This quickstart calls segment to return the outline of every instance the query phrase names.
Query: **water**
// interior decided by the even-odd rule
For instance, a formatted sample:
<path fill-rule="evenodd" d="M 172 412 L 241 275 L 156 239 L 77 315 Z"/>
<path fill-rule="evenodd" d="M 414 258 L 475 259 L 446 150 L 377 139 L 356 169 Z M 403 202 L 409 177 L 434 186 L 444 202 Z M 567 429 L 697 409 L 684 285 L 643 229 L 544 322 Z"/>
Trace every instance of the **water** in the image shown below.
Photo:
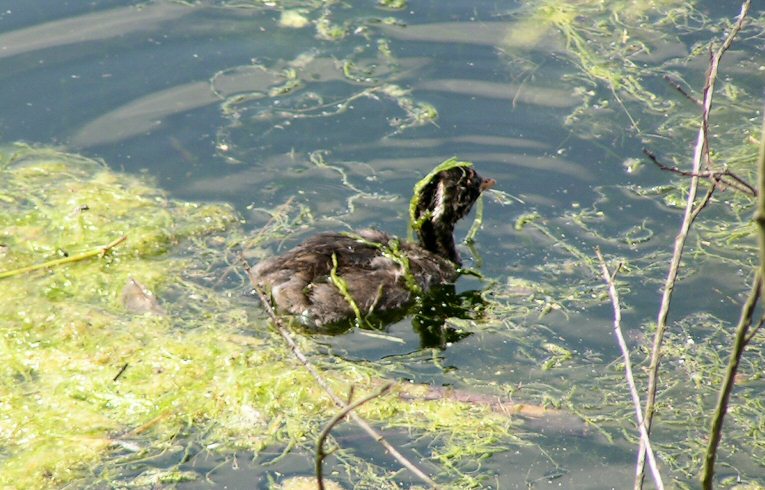
<path fill-rule="evenodd" d="M 114 1 L 76 2 L 6 0 L 0 12 L 0 138 L 56 145 L 102 159 L 118 170 L 147 173 L 176 198 L 194 201 L 226 201 L 237 207 L 252 230 L 265 223 L 263 212 L 293 198 L 308 207 L 317 220 L 291 238 L 289 244 L 317 230 L 372 226 L 404 236 L 411 186 L 436 164 L 454 155 L 474 162 L 482 175 L 495 178 L 504 196 L 487 197 L 475 254 L 462 248 L 468 263 L 503 285 L 509 276 L 549 287 L 512 301 L 533 312 L 524 320 L 541 340 L 531 353 L 523 343 L 494 329 L 481 330 L 434 353 L 424 347 L 408 319 L 391 326 L 386 333 L 401 342 L 392 342 L 356 332 L 320 340 L 328 351 L 346 358 L 379 361 L 409 359 L 404 377 L 420 383 L 489 389 L 493 386 L 512 387 L 517 399 L 539 400 L 546 385 L 557 399 L 566 399 L 568 387 L 604 369 L 620 355 L 611 335 L 609 304 L 593 299 L 603 287 L 594 269 L 584 266 L 571 248 L 592 257 L 595 244 L 645 270 L 624 279 L 629 291 L 624 320 L 635 344 L 645 341 L 639 327 L 655 318 L 660 284 L 680 215 L 655 197 L 642 197 L 629 190 L 677 182 L 650 166 L 629 173 L 623 163 L 640 158 L 643 145 L 667 155 L 690 155 L 693 129 L 677 129 L 673 137 L 655 136 L 664 121 L 693 109 L 655 74 L 667 71 L 699 89 L 706 56 L 680 62 L 696 41 L 707 41 L 711 33 L 668 28 L 666 37 L 654 39 L 649 52 L 629 58 L 646 69 L 644 86 L 682 107 L 659 116 L 646 110 L 646 102 L 587 78 L 566 55 L 566 46 L 558 31 L 518 34 L 519 22 L 534 9 L 516 2 L 472 1 L 413 1 L 402 11 L 387 11 L 370 2 L 328 7 L 330 23 L 347 27 L 343 40 L 321 39 L 312 24 L 298 29 L 279 25 L 281 10 L 274 8 L 234 8 L 217 1 L 190 7 L 179 3 Z M 606 443 L 594 430 L 587 435 L 530 428 L 536 445 L 493 456 L 484 467 L 497 477 L 487 484 L 501 488 L 552 487 L 603 488 L 631 478 L 633 443 Z M 737 315 L 741 273 L 709 262 L 696 270 L 672 307 L 679 320 L 698 310 L 699 292 L 718 291 L 720 299 L 705 300 L 703 310 L 733 323 Z M 751 92 L 759 90 L 746 64 L 761 64 L 756 37 L 750 37 L 731 57 L 726 74 Z M 257 463 L 234 471 L 226 464 L 211 473 L 211 480 L 237 489 L 265 479 Z M 544 341 L 563 346 L 575 354 L 572 366 L 541 370 Z M 699 25 L 699 16 L 734 18 L 737 6 L 700 7 L 687 23 Z M 553 238 L 536 228 L 515 226 L 520 217 L 534 212 Z M 740 107 L 721 116 L 756 121 L 758 111 Z M 351 439 L 346 443 L 362 454 L 375 454 L 377 448 Z M 484 287 L 477 280 L 460 281 L 458 291 Z M 314 22 L 323 10 L 311 7 L 300 12 Z M 290 459 L 268 471 L 297 471 Z M 428 107 L 438 110 L 438 119 L 427 119 Z M 462 223 L 458 234 L 463 237 L 471 223 Z M 624 426 L 631 432 L 628 409 Z M 594 407 L 593 415 L 610 407 Z"/>

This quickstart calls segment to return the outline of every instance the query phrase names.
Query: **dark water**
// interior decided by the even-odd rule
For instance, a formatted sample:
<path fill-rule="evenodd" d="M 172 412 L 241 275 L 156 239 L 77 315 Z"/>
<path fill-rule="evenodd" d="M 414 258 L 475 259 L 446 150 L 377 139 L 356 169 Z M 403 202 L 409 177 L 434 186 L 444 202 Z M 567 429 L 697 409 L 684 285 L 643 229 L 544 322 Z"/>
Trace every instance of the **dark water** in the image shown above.
<path fill-rule="evenodd" d="M 317 221 L 303 233 L 354 226 L 372 226 L 404 236 L 411 186 L 436 164 L 454 155 L 473 162 L 483 175 L 495 178 L 505 198 L 487 196 L 475 257 L 465 248 L 461 253 L 486 276 L 504 282 L 508 276 L 600 288 L 598 276 L 581 265 L 566 271 L 566 260 L 576 260 L 560 243 L 567 242 L 592 257 L 595 244 L 654 269 L 631 281 L 625 323 L 634 328 L 655 318 L 661 278 L 680 215 L 653 198 L 643 198 L 626 190 L 632 185 L 647 187 L 668 183 L 668 176 L 648 166 L 633 174 L 622 165 L 629 159 L 642 159 L 641 148 L 650 140 L 661 150 L 690 153 L 691 142 L 650 137 L 661 116 L 640 113 L 641 105 L 632 103 L 623 112 L 607 87 L 577 80 L 576 64 L 566 61 L 564 42 L 552 35 L 524 51 L 508 40 L 515 22 L 525 14 L 519 2 L 473 1 L 411 1 L 403 11 L 385 11 L 370 0 L 332 8 L 331 22 L 348 25 L 344 40 L 318 40 L 314 27 L 279 27 L 280 11 L 275 8 L 232 8 L 215 1 L 192 6 L 166 2 L 92 1 L 6 1 L 0 11 L 0 139 L 57 145 L 105 160 L 110 166 L 130 172 L 145 172 L 178 199 L 228 201 L 238 208 L 253 230 L 264 222 L 257 208 L 272 208 L 293 197 L 310 208 Z M 381 360 L 410 355 L 408 376 L 419 382 L 446 385 L 472 380 L 475 385 L 548 383 L 561 393 L 585 371 L 544 373 L 518 349 L 520 344 L 497 334 L 479 332 L 438 352 L 438 365 L 406 320 L 386 332 L 404 342 L 392 342 L 354 333 L 325 340 L 328 350 L 348 358 Z M 494 456 L 485 466 L 496 473 L 499 488 L 550 487 L 607 488 L 630 480 L 634 455 L 630 443 L 610 444 L 595 436 L 530 428 L 540 436 L 536 446 Z M 593 371 L 618 358 L 610 327 L 610 306 L 603 302 L 571 301 L 564 312 L 533 319 L 553 341 L 592 361 Z M 673 66 L 667 60 L 683 57 L 694 43 L 710 36 L 680 30 L 655 44 L 645 67 L 663 64 L 699 88 L 705 60 Z M 698 307 L 698 291 L 713 287 L 737 295 L 736 271 L 709 268 L 706 275 L 693 277 L 674 305 L 679 318 Z M 232 488 L 245 488 L 264 477 L 257 464 L 242 464 L 239 471 L 217 469 L 210 480 Z M 612 105 L 573 122 L 567 120 L 585 98 L 579 88 Z M 558 240 L 514 226 L 519 215 L 537 212 Z M 431 104 L 438 112 L 438 119 L 420 124 L 408 119 L 407 102 Z M 731 300 L 708 300 L 704 310 L 724 318 L 735 319 L 737 307 Z M 698 10 L 711 17 L 733 18 L 739 9 L 735 4 Z M 750 40 L 733 58 L 757 63 L 756 42 Z M 591 210 L 593 234 L 577 224 L 581 210 Z M 378 459 L 377 449 L 349 439 L 347 445 Z M 608 241 L 634 233 L 650 235 L 646 242 Z M 268 472 L 298 471 L 295 461 L 287 459 Z M 652 78 L 645 84 L 665 95 L 673 91 Z M 463 280 L 458 290 L 482 287 L 477 281 Z M 279 89 L 298 79 L 301 86 L 280 94 Z M 630 117 L 637 117 L 645 133 L 631 129 Z M 311 155 L 321 155 L 329 168 L 310 162 Z M 319 9 L 307 8 L 306 17 L 316 19 Z M 353 59 L 348 77 L 341 63 Z M 463 223 L 458 233 L 463 237 L 470 223 Z M 380 21 L 391 16 L 401 26 Z"/>

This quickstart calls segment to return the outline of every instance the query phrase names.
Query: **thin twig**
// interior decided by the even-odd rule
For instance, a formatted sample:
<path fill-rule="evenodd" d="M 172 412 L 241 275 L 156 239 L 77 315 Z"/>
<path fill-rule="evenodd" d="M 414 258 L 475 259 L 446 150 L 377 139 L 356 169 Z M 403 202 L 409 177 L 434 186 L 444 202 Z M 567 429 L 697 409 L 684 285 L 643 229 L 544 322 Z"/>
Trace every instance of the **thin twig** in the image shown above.
<path fill-rule="evenodd" d="M 660 162 L 656 156 L 649 150 L 643 147 L 643 152 L 660 170 L 669 172 L 686 177 L 696 177 L 708 179 L 718 182 L 723 182 L 728 186 L 738 191 L 753 197 L 757 196 L 757 190 L 750 184 L 727 168 L 721 171 L 707 171 L 696 173 L 682 170 L 675 166 L 670 166 Z M 724 178 L 729 177 L 733 181 Z"/>
<path fill-rule="evenodd" d="M 719 65 L 719 58 L 716 60 L 711 43 L 708 47 L 709 65 L 704 88 L 702 92 L 705 96 L 705 103 L 709 100 L 709 108 L 704 104 L 702 112 L 701 130 L 703 137 L 702 155 L 705 161 L 705 168 L 711 171 L 711 159 L 709 147 L 709 114 L 711 111 L 711 99 L 713 92 L 713 87 L 714 81 L 712 75 L 716 76 Z M 708 93 L 710 97 L 706 98 Z"/>
<path fill-rule="evenodd" d="M 259 239 L 268 232 L 272 231 L 272 228 L 276 227 L 277 221 L 281 219 L 283 214 L 287 214 L 294 200 L 294 196 L 290 196 L 286 201 L 275 208 L 271 214 L 270 212 L 268 221 L 255 233 L 245 241 L 245 246 L 250 246 L 258 242 Z"/>
<path fill-rule="evenodd" d="M 727 168 L 720 172 L 714 172 L 709 177 L 714 179 L 718 176 L 723 177 L 721 180 L 728 186 L 738 191 L 754 197 L 758 196 L 758 192 L 753 186 Z M 723 178 L 725 177 L 729 177 L 733 181 Z"/>
<path fill-rule="evenodd" d="M 700 213 L 706 206 L 709 202 L 716 188 L 714 185 L 710 186 L 705 195 L 702 199 L 695 207 L 691 212 L 690 219 L 691 223 L 695 220 Z"/>
<path fill-rule="evenodd" d="M 679 232 L 675 240 L 673 254 L 665 283 L 657 320 L 656 330 L 653 343 L 648 376 L 647 398 L 644 413 L 644 423 L 647 431 L 650 436 L 655 406 L 655 401 L 658 384 L 658 373 L 661 356 L 661 348 L 665 334 L 671 298 L 673 292 L 686 239 L 693 220 L 693 210 L 696 199 L 699 177 L 691 176 L 687 201 L 682 224 Z M 742 5 L 738 20 L 729 33 L 722 45 L 712 57 L 703 93 L 703 99 L 702 124 L 697 137 L 691 173 L 696 174 L 700 172 L 702 158 L 707 145 L 707 136 L 708 118 L 712 103 L 712 97 L 720 59 L 729 47 L 742 27 L 750 6 L 750 0 L 746 0 Z M 643 481 L 646 449 L 641 438 L 636 470 L 635 489 L 641 489 Z"/>
<path fill-rule="evenodd" d="M 682 95 L 692 102 L 700 107 L 702 106 L 702 102 L 694 96 L 687 92 L 680 84 L 680 83 L 675 80 L 668 75 L 664 75 L 663 79 L 667 82 L 676 90 Z"/>
<path fill-rule="evenodd" d="M 721 386 L 715 411 L 712 417 L 709 439 L 705 454 L 701 478 L 702 488 L 709 490 L 713 489 L 714 466 L 718 448 L 722 435 L 722 429 L 725 415 L 727 411 L 731 393 L 734 385 L 739 363 L 745 349 L 747 334 L 751 325 L 755 308 L 761 292 L 762 284 L 760 271 L 758 270 L 755 276 L 749 296 L 742 308 L 739 322 L 737 326 L 733 347 L 724 378 Z"/>
<path fill-rule="evenodd" d="M 383 395 L 389 391 L 394 383 L 387 383 L 377 391 L 351 404 L 349 395 L 348 405 L 339 412 L 330 420 L 322 431 L 317 440 L 317 445 L 315 463 L 315 468 L 318 485 L 319 490 L 324 490 L 323 473 L 323 461 L 328 454 L 324 450 L 324 443 L 333 428 L 352 411 L 364 404 L 374 399 Z"/>
<path fill-rule="evenodd" d="M 122 376 L 129 366 L 129 363 L 125 363 L 118 372 L 113 378 L 112 381 L 115 382 Z"/>
<path fill-rule="evenodd" d="M 641 442 L 645 445 L 650 468 L 656 488 L 662 490 L 664 486 L 655 458 L 651 445 L 648 433 L 643 422 L 643 417 L 640 398 L 638 394 L 633 374 L 632 369 L 629 351 L 621 329 L 621 312 L 618 294 L 614 280 L 620 266 L 611 274 L 608 269 L 606 262 L 599 248 L 596 248 L 595 251 L 600 263 L 602 275 L 607 284 L 609 295 L 614 311 L 614 331 L 624 359 L 625 369 L 625 374 L 635 410 L 637 425 L 640 435 Z"/>
<path fill-rule="evenodd" d="M 38 264 L 28 266 L 13 270 L 2 272 L 0 274 L 0 279 L 2 279 L 34 271 L 53 267 L 65 264 L 81 261 L 85 259 L 97 256 L 103 257 L 114 248 L 126 240 L 128 236 L 122 236 L 106 245 L 90 251 L 71 256 L 53 260 Z"/>
<path fill-rule="evenodd" d="M 284 326 L 275 313 L 270 303 L 258 286 L 249 264 L 242 258 L 245 270 L 252 284 L 255 291 L 278 332 L 286 342 L 292 352 L 314 378 L 319 386 L 324 390 L 336 406 L 342 409 L 347 407 L 347 403 L 336 394 L 323 377 L 301 351 L 290 333 Z M 436 483 L 413 463 L 404 456 L 377 431 L 355 412 L 351 411 L 349 415 L 357 425 L 382 446 L 403 466 L 432 488 L 438 488 Z"/>

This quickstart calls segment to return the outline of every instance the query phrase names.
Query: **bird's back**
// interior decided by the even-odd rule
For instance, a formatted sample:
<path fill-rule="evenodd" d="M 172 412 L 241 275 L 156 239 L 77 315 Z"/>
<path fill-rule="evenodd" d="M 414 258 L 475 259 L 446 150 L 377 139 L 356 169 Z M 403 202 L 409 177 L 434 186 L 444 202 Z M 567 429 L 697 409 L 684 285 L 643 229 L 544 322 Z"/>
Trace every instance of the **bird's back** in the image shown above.
<path fill-rule="evenodd" d="M 373 230 L 364 230 L 357 233 L 325 233 L 314 236 L 282 255 L 262 262 L 253 269 L 259 287 L 266 289 L 279 312 L 295 315 L 306 325 L 318 327 L 352 318 L 356 315 L 383 314 L 404 308 L 413 302 L 417 294 L 426 292 L 435 285 L 452 282 L 457 275 L 455 264 L 414 244 L 401 242 L 385 233 Z"/>

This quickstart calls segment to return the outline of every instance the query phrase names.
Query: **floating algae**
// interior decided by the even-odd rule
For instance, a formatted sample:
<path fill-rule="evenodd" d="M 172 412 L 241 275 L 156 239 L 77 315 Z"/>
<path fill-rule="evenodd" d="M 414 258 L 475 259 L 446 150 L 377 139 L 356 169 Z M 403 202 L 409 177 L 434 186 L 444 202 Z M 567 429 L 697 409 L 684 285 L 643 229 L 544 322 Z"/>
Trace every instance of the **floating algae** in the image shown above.
<path fill-rule="evenodd" d="M 27 488 L 65 483 L 77 474 L 77 467 L 97 461 L 103 451 L 114 444 L 112 437 L 163 411 L 162 397 L 172 392 L 170 380 L 147 372 L 170 367 L 158 355 L 160 345 L 151 345 L 163 335 L 168 335 L 173 324 L 170 319 L 127 315 L 120 301 L 120 292 L 131 276 L 160 291 L 177 282 L 187 260 L 165 255 L 179 241 L 222 230 L 236 219 L 231 207 L 219 205 L 195 205 L 172 202 L 140 179 L 114 173 L 96 161 L 47 149 L 36 149 L 19 145 L 0 149 L 1 194 L 0 239 L 4 251 L 0 259 L 0 270 L 5 271 L 103 246 L 117 237 L 128 235 L 127 243 L 107 255 L 2 279 L 4 301 L 0 303 L 0 422 L 0 440 L 4 449 L 0 457 L 0 486 L 12 484 Z M 130 365 L 118 384 L 111 382 L 122 364 Z M 174 346 L 165 343 L 164 350 L 169 356 Z"/>
<path fill-rule="evenodd" d="M 73 484 L 84 486 L 147 486 L 169 484 L 201 477 L 186 461 L 194 458 L 196 446 L 223 456 L 244 450 L 256 458 L 266 448 L 310 454 L 314 439 L 334 408 L 306 371 L 268 327 L 256 304 L 241 294 L 246 286 L 237 282 L 229 293 L 212 288 L 222 276 L 230 243 L 243 243 L 238 216 L 228 205 L 175 202 L 140 178 L 113 172 L 100 162 L 58 151 L 18 145 L 0 148 L 0 271 L 9 271 L 98 248 L 126 234 L 127 240 L 105 254 L 2 278 L 4 298 L 0 308 L 0 487 L 47 488 Z M 428 437 L 427 457 L 445 466 L 440 478 L 460 487 L 476 485 L 476 477 L 465 472 L 482 458 L 515 444 L 508 417 L 483 408 L 457 402 L 402 399 L 391 395 L 360 408 L 363 416 Z M 331 385 L 341 393 L 354 386 L 359 394 L 375 389 L 378 378 L 402 366 L 361 365 L 312 353 Z M 386 476 L 387 470 L 340 449 L 336 454 L 344 476 L 355 483 L 388 481 L 381 488 L 397 484 Z M 145 296 L 157 296 L 157 304 L 145 311 L 125 303 L 124 289 L 139 283 Z M 301 348 L 308 353 L 315 351 L 311 338 L 300 338 Z"/>

